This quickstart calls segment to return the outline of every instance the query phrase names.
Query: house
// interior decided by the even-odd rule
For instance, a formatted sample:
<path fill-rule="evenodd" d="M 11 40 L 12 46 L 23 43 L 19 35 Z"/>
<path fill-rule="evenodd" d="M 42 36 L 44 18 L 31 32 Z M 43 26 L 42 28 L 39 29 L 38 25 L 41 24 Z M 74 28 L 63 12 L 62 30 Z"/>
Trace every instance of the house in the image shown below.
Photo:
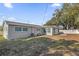
<path fill-rule="evenodd" d="M 58 25 L 59 26 L 54 25 L 52 26 L 44 26 L 44 27 L 46 31 L 46 35 L 52 35 L 50 36 L 61 33 L 58 31 L 64 28 L 62 27 L 64 26 Z"/>
<path fill-rule="evenodd" d="M 3 35 L 5 39 L 14 39 L 27 37 L 32 35 L 36 36 L 34 35 L 40 35 L 44 34 L 43 29 L 43 27 L 38 25 L 30 24 L 21 23 L 17 22 L 8 21 L 4 21 L 3 24 Z"/>

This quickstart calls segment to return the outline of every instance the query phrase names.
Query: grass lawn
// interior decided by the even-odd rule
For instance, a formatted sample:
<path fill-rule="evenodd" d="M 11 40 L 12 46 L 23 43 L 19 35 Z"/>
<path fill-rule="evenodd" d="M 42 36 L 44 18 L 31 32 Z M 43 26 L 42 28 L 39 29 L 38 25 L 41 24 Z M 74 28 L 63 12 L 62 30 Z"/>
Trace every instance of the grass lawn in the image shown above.
<path fill-rule="evenodd" d="M 0 43 L 0 55 L 3 56 L 1 55 L 6 56 L 40 56 L 38 55 L 49 56 L 47 55 L 52 56 L 60 56 L 64 55 L 63 52 L 64 54 L 63 49 L 64 51 L 67 50 L 72 51 L 75 49 L 73 48 L 68 47 L 70 46 L 75 47 L 71 45 L 73 45 L 77 42 L 76 41 L 64 40 L 52 40 L 48 38 L 42 37 L 39 38 L 34 38 L 30 40 L 24 40 L 26 41 L 19 40 L 15 41 L 9 40 L 10 41 L 5 40 L 1 42 Z M 79 54 L 79 51 L 75 51 L 78 53 L 74 55 L 78 55 L 79 55 L 78 52 Z M 2 35 L 1 37 L 0 35 L 1 39 L 3 39 Z M 79 43 L 78 41 L 77 43 Z M 71 52 L 67 52 L 69 53 Z M 70 55 L 72 54 L 68 54 Z M 53 51 L 55 52 L 52 52 Z"/>
<path fill-rule="evenodd" d="M 3 36 L 1 34 L 0 36 L 0 41 L 4 41 L 5 40 Z"/>

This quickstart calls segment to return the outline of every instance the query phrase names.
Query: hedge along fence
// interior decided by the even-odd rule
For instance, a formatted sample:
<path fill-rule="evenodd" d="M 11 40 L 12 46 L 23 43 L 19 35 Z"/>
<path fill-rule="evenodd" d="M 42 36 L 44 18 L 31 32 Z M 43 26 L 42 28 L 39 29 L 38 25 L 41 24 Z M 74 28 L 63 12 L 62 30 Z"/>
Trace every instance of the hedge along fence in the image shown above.
<path fill-rule="evenodd" d="M 59 30 L 59 32 L 61 32 L 65 34 L 79 34 L 79 30 L 75 29 L 76 30 Z"/>

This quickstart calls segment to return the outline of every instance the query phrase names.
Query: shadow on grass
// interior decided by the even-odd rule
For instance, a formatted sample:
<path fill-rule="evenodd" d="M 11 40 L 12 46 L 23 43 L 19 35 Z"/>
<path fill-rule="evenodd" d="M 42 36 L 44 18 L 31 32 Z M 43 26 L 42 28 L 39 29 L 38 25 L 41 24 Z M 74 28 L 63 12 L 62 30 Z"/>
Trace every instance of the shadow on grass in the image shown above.
<path fill-rule="evenodd" d="M 10 41 L 12 40 L 6 41 L 8 40 L 1 42 L 0 43 L 0 55 L 3 56 L 63 56 L 64 55 L 63 50 L 64 52 L 67 48 L 69 46 L 77 42 L 75 41 L 61 40 L 52 40 L 48 38 L 42 37 L 38 38 L 35 38 L 31 40 L 25 41 L 18 40 L 16 41 Z M 58 51 L 59 50 L 61 51 Z"/>

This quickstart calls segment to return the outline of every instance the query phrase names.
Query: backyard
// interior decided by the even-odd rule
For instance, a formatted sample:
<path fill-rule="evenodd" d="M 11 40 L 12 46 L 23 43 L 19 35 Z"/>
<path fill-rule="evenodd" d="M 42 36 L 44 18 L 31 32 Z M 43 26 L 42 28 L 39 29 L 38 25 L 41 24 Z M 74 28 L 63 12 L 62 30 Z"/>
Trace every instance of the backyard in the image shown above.
<path fill-rule="evenodd" d="M 0 26 L 0 56 L 79 56 L 79 34 L 76 33 L 76 34 L 71 34 L 69 33 L 69 34 L 63 34 L 63 33 L 60 33 L 60 35 L 59 35 L 59 30 L 67 30 L 68 31 L 68 30 L 74 30 L 77 29 L 79 31 L 79 4 L 74 4 L 72 3 L 72 4 L 70 4 L 68 3 L 66 4 L 66 3 L 61 4 L 61 5 L 59 4 L 60 6 L 58 6 L 55 4 L 55 5 L 52 5 L 53 7 L 48 7 L 51 6 L 51 4 L 46 3 L 45 5 L 44 4 L 30 4 L 29 5 L 25 3 L 25 4 L 12 4 L 10 3 L 10 4 L 8 4 L 8 5 L 7 4 L 1 4 L 1 6 L 0 6 L 1 8 L 0 9 L 1 10 L 1 13 L 2 15 L 1 15 L 1 22 L 6 19 L 6 21 L 8 20 L 8 22 L 3 22 L 2 26 Z M 37 33 L 38 31 L 40 31 L 40 26 L 33 25 L 31 24 L 32 22 L 33 24 L 40 24 L 40 25 L 44 25 L 42 26 L 43 27 L 43 26 L 49 26 L 48 29 L 51 29 L 50 27 L 52 26 L 54 26 L 54 28 L 53 29 L 54 29 L 54 31 L 58 32 L 57 34 L 58 34 L 58 35 L 52 35 L 52 36 L 49 36 L 46 34 L 46 35 L 42 35 L 42 36 L 35 36 L 35 37 L 32 37 L 33 36 L 35 35 L 33 33 Z M 13 37 L 13 39 L 12 40 L 9 39 L 9 40 L 6 39 L 3 37 L 3 30 L 5 35 L 6 34 L 8 37 L 6 38 Z M 14 37 L 21 37 L 21 36 L 25 36 L 25 38 L 19 38 L 14 40 Z M 23 23 L 11 22 L 9 23 L 9 19 L 10 21 L 19 21 L 19 22 L 23 22 Z M 30 31 L 32 34 L 31 35 L 32 35 L 31 37 L 27 37 L 25 34 L 27 34 L 27 35 L 30 34 Z M 52 32 L 50 32 L 50 30 L 47 30 L 48 32 L 53 33 L 53 30 L 51 30 Z M 61 25 L 64 27 L 61 29 L 61 27 L 58 26 Z M 45 12 L 45 14 L 44 15 L 42 15 L 43 13 L 42 12 Z M 32 33 L 32 28 L 33 28 L 33 33 Z M 18 35 L 18 33 L 23 35 Z M 40 17 L 40 16 L 44 16 L 44 17 Z M 15 17 L 15 18 L 12 18 L 12 17 Z M 26 23 L 26 24 L 23 24 L 23 23 Z M 55 29 L 55 26 L 56 26 L 56 29 Z M 46 30 L 45 30 L 45 33 L 46 33 Z M 9 33 L 10 33 L 10 36 L 9 36 Z M 14 34 L 14 35 L 11 35 L 11 34 Z M 8 5 L 10 5 L 9 7 Z M 44 7 L 46 5 L 46 7 Z M 8 8 L 10 8 L 10 10 Z M 45 9 L 45 11 L 43 9 Z M 7 13 L 9 14 L 7 15 Z M 7 7 L 5 8 L 5 7 Z M 23 7 L 21 8 L 21 7 Z M 50 8 L 48 9 L 48 8 Z M 3 17 L 3 16 L 5 16 Z M 52 17 L 50 18 L 50 17 Z M 47 20 L 47 19 L 49 19 Z M 41 22 L 43 22 L 41 23 Z M 46 22 L 44 23 L 44 22 Z M 30 23 L 28 24 L 28 23 Z M 23 27 L 21 28 L 21 27 Z M 16 29 L 14 30 L 14 29 Z M 29 30 L 31 30 L 29 31 Z M 11 33 L 11 32 L 13 32 Z M 54 4 L 54 3 L 53 4 Z M 7 6 L 6 6 L 7 5 Z M 19 8 L 18 7 L 19 7 Z M 27 8 L 26 7 L 27 7 Z M 46 11 L 46 12 L 45 11 Z M 46 15 L 45 15 L 46 14 Z M 11 16 L 11 17 L 10 17 Z M 24 19 L 24 20 L 23 20 Z M 39 21 L 38 21 L 39 20 Z M 54 26 L 55 25 L 55 26 Z M 13 27 L 12 27 L 13 26 Z M 11 27 L 11 28 L 10 28 Z M 46 28 L 47 28 L 47 27 Z M 59 29 L 60 28 L 60 29 Z M 10 31 L 9 31 L 10 30 Z M 27 31 L 28 31 L 28 32 Z M 72 31 L 73 32 L 73 31 Z M 30 36 L 30 35 L 29 35 Z"/>
<path fill-rule="evenodd" d="M 42 36 L 38 37 L 34 37 L 29 40 L 27 39 L 29 38 L 22 40 L 11 40 L 7 41 L 9 40 L 4 40 L 4 39 L 1 35 L 0 37 L 1 41 L 0 42 L 0 55 L 3 56 L 68 56 L 66 55 L 72 56 L 76 56 L 74 55 L 79 56 L 79 42 L 74 40 L 67 40 L 61 39 L 57 40 L 59 39 L 56 40 L 48 38 Z"/>
<path fill-rule="evenodd" d="M 63 34 L 59 35 L 47 36 L 46 37 L 57 40 L 62 39 L 70 40 L 74 40 L 79 41 L 79 34 Z"/>

